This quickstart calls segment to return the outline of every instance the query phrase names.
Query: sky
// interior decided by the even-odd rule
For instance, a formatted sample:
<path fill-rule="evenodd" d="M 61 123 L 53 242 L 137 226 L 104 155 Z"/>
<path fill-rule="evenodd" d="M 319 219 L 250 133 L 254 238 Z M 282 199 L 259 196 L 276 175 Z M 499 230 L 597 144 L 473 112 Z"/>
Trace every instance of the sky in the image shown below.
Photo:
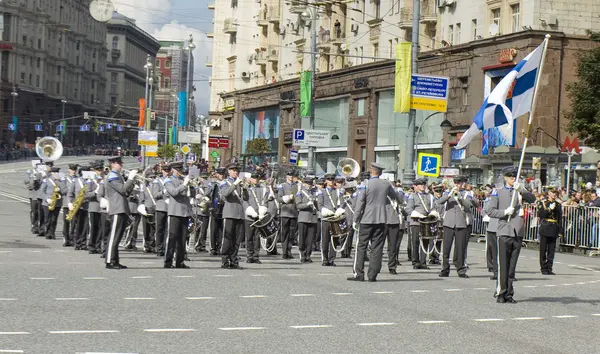
<path fill-rule="evenodd" d="M 205 61 L 207 57 L 212 61 L 212 39 L 206 38 L 206 33 L 214 31 L 212 22 L 214 11 L 207 8 L 209 0 L 113 0 L 116 10 L 120 13 L 135 20 L 138 26 L 159 40 L 187 40 L 192 33 L 195 46 L 194 53 L 194 84 L 196 88 L 194 95 L 198 113 L 208 116 L 210 90 L 207 79 L 211 76 L 211 69 L 205 67 Z"/>

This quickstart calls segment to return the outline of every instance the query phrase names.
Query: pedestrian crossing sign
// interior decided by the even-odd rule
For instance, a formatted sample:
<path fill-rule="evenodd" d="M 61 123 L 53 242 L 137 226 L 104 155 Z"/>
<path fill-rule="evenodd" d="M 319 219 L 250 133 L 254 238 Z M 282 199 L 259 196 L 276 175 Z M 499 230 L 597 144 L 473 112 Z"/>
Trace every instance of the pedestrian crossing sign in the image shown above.
<path fill-rule="evenodd" d="M 419 153 L 418 158 L 418 163 L 417 174 L 420 175 L 430 177 L 438 177 L 440 172 L 441 159 L 441 155 L 435 154 L 423 153 Z"/>

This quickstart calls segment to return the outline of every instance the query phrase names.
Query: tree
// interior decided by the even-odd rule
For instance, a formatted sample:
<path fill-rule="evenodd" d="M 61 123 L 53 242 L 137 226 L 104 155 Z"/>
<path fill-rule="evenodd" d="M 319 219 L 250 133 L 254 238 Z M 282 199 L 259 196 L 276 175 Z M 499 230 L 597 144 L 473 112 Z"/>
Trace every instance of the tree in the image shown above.
<path fill-rule="evenodd" d="M 271 152 L 271 148 L 270 144 L 268 140 L 263 138 L 257 138 L 247 142 L 247 144 L 246 153 L 251 155 L 260 156 L 261 156 L 270 152 Z"/>
<path fill-rule="evenodd" d="M 157 153 L 160 158 L 168 160 L 172 160 L 174 157 L 176 152 L 173 146 L 168 144 L 167 145 L 163 145 L 158 148 Z"/>
<path fill-rule="evenodd" d="M 577 134 L 580 139 L 584 141 L 587 146 L 596 148 L 600 148 L 600 32 L 587 31 L 591 40 L 599 44 L 593 49 L 579 53 L 577 71 L 578 81 L 567 85 L 568 95 L 572 102 L 571 111 L 566 113 L 566 116 L 569 120 L 568 131 Z"/>
<path fill-rule="evenodd" d="M 197 159 L 200 159 L 201 155 L 202 144 L 191 144 L 191 152 L 195 154 Z"/>

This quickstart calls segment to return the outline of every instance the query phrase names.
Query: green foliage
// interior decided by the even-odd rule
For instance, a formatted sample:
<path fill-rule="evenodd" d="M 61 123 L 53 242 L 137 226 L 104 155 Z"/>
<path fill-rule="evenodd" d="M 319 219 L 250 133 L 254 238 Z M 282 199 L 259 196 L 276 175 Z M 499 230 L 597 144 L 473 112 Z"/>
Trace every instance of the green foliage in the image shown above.
<path fill-rule="evenodd" d="M 267 153 L 271 152 L 271 147 L 269 141 L 266 139 L 261 138 L 257 138 L 247 142 L 247 144 L 246 153 L 251 155 L 260 156 L 261 156 Z"/>
<path fill-rule="evenodd" d="M 172 160 L 174 157 L 176 152 L 172 145 L 163 145 L 158 148 L 157 153 L 160 158 L 168 160 Z"/>
<path fill-rule="evenodd" d="M 600 32 L 587 31 L 591 40 L 599 44 L 596 48 L 586 51 L 581 52 L 578 59 L 577 72 L 578 81 L 567 85 L 568 95 L 572 102 L 571 112 L 565 113 L 569 121 L 568 131 L 576 134 L 588 146 L 600 149 Z"/>
<path fill-rule="evenodd" d="M 199 158 L 203 155 L 201 155 L 201 149 L 202 145 L 200 144 L 191 144 L 190 149 L 191 147 L 190 151 L 195 154 L 197 159 L 201 159 Z"/>

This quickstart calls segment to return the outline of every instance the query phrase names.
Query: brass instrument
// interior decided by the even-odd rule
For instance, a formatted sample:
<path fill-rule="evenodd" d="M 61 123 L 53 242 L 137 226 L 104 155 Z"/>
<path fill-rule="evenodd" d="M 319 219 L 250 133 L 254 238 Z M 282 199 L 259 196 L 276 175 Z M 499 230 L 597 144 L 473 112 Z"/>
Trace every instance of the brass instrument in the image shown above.
<path fill-rule="evenodd" d="M 85 196 L 86 190 L 85 185 L 79 192 L 74 202 L 73 203 L 73 209 L 70 210 L 65 218 L 67 221 L 71 221 L 78 211 L 84 202 L 85 200 Z"/>
<path fill-rule="evenodd" d="M 49 211 L 54 211 L 56 207 L 58 200 L 60 200 L 62 198 L 61 194 L 60 189 L 59 187 L 55 185 L 53 191 L 53 193 L 50 199 L 51 199 L 50 204 L 49 202 L 48 207 Z"/>
<path fill-rule="evenodd" d="M 47 136 L 39 139 L 36 143 L 35 148 L 36 153 L 43 161 L 48 162 L 54 161 L 58 160 L 61 156 L 63 152 L 63 147 L 61 142 L 57 139 L 51 136 Z"/>
<path fill-rule="evenodd" d="M 134 180 L 137 179 L 139 183 L 140 182 L 153 182 L 153 179 L 148 178 L 141 176 L 143 175 L 136 174 L 134 178 Z M 122 169 L 121 168 L 121 172 L 125 174 L 128 174 L 132 170 Z"/>
<path fill-rule="evenodd" d="M 346 178 L 357 178 L 360 173 L 360 167 L 359 163 L 355 160 L 351 158 L 344 158 L 339 161 L 337 168 L 337 172 L 342 176 Z"/>

